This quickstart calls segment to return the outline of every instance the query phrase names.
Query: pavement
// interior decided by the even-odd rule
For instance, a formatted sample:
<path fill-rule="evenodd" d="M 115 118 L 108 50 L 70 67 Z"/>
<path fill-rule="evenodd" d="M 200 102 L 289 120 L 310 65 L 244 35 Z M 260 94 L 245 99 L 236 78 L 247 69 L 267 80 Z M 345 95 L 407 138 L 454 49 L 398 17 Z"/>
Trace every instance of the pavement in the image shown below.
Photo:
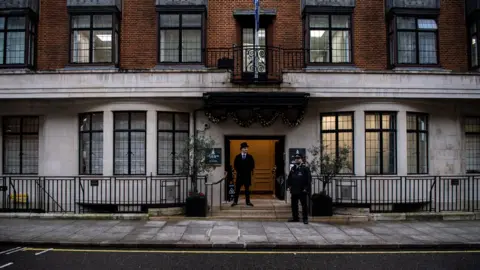
<path fill-rule="evenodd" d="M 395 269 L 406 269 L 410 270 L 425 269 L 448 270 L 452 269 L 463 270 L 476 270 L 480 264 L 480 250 L 454 250 L 444 251 L 440 250 L 420 251 L 403 250 L 397 251 L 354 252 L 328 251 L 313 252 L 285 251 L 210 251 L 200 250 L 191 251 L 185 250 L 133 250 L 103 249 L 99 250 L 91 249 L 27 248 L 16 251 L 0 245 L 0 269 L 13 270 L 31 269 L 68 270 L 141 269 L 240 269 L 353 269 L 359 270 Z"/>
<path fill-rule="evenodd" d="M 347 249 L 388 249 L 411 248 L 480 248 L 480 221 L 404 222 L 375 222 L 345 225 L 338 225 L 313 222 L 309 224 L 280 222 L 263 222 L 199 220 L 166 221 L 118 220 L 74 220 L 0 219 L 0 244 L 20 246 L 56 246 L 87 247 L 169 248 L 248 249 L 322 249 L 326 250 Z"/>

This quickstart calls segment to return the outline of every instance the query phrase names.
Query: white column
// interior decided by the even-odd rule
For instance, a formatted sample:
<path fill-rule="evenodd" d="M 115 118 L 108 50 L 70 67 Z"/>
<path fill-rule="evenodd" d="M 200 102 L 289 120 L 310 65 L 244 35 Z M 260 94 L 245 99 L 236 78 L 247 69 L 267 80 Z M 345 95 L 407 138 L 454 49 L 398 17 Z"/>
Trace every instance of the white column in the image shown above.
<path fill-rule="evenodd" d="M 146 120 L 146 175 L 150 175 L 151 172 L 155 176 L 157 172 L 156 168 L 157 168 L 156 150 L 157 150 L 156 127 L 156 111 L 147 111 Z"/>
<path fill-rule="evenodd" d="M 107 176 L 111 176 L 114 172 L 113 167 L 114 169 L 114 155 L 113 151 L 114 143 L 114 132 L 113 130 L 114 126 L 114 122 L 113 113 L 110 111 L 104 111 L 104 115 L 103 120 L 104 118 L 103 129 L 103 175 Z"/>
<path fill-rule="evenodd" d="M 354 160 L 355 164 L 354 165 L 355 174 L 358 176 L 365 176 L 365 114 L 363 110 L 355 111 L 354 120 Z"/>
<path fill-rule="evenodd" d="M 397 175 L 402 176 L 406 176 L 408 171 L 407 158 L 407 120 L 406 111 L 399 111 L 397 115 L 397 143 L 396 141 L 397 149 Z"/>

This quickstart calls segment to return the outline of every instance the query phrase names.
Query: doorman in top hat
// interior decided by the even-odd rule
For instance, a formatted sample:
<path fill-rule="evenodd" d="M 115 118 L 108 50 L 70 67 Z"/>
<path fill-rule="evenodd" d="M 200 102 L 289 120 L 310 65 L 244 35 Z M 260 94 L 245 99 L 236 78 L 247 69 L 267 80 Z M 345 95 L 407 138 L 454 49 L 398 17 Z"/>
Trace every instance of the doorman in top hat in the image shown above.
<path fill-rule="evenodd" d="M 243 185 L 245 188 L 246 203 L 249 207 L 254 205 L 250 202 L 250 190 L 249 190 L 251 183 L 252 175 L 255 167 L 255 163 L 252 155 L 248 154 L 248 144 L 244 141 L 240 146 L 241 153 L 236 156 L 234 160 L 234 168 L 236 172 L 236 186 L 234 202 L 233 201 L 232 207 L 238 204 L 238 199 L 241 188 Z"/>
<path fill-rule="evenodd" d="M 297 152 L 295 155 L 295 165 L 292 167 L 287 180 L 287 184 L 289 189 L 291 193 L 291 197 L 292 219 L 289 220 L 289 222 L 299 222 L 298 202 L 300 201 L 302 208 L 302 212 L 303 220 L 304 224 L 308 224 L 308 212 L 307 201 L 310 193 L 311 187 L 311 183 L 312 179 L 310 169 L 305 165 L 304 160 L 304 156 Z"/>

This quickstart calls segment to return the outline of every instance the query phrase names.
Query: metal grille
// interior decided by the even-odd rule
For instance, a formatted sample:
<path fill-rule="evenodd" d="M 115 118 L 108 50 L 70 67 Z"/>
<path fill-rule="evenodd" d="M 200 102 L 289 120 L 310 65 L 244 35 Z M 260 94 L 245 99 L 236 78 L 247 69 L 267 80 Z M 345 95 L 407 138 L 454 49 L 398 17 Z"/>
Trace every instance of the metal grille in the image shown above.
<path fill-rule="evenodd" d="M 407 158 L 408 174 L 428 174 L 428 116 L 425 114 L 411 113 L 407 113 Z"/>
<path fill-rule="evenodd" d="M 35 116 L 30 116 L 26 117 L 3 117 L 3 147 L 4 151 L 3 160 L 3 172 L 6 174 L 38 174 L 39 142 L 39 118 Z"/>
<path fill-rule="evenodd" d="M 175 155 L 181 153 L 186 145 L 189 141 L 189 113 L 158 112 L 157 117 L 157 172 L 159 175 L 172 174 L 177 174 L 182 173 L 182 165 L 175 159 Z"/>
<path fill-rule="evenodd" d="M 396 174 L 396 113 L 388 112 L 369 112 L 365 114 L 366 148 L 366 158 L 365 162 L 367 174 Z"/>
<path fill-rule="evenodd" d="M 33 65 L 34 49 L 36 30 L 35 24 L 31 19 L 26 16 L 2 16 L 0 19 L 0 65 Z"/>
<path fill-rule="evenodd" d="M 114 112 L 114 155 L 115 159 L 114 168 L 114 173 L 117 175 L 141 175 L 146 174 L 146 112 Z"/>
<path fill-rule="evenodd" d="M 465 142 L 466 169 L 467 173 L 480 173 L 480 117 L 467 117 L 464 123 L 465 137 L 466 141 Z"/>
<path fill-rule="evenodd" d="M 354 173 L 354 147 L 353 136 L 354 132 L 353 123 L 353 113 L 349 112 L 343 112 L 339 113 L 321 114 L 321 134 L 322 138 L 321 143 L 323 149 L 326 153 L 337 156 L 338 158 L 341 148 L 346 147 L 350 150 L 349 155 L 347 168 L 342 169 L 341 173 Z"/>
<path fill-rule="evenodd" d="M 80 174 L 89 175 L 99 175 L 103 174 L 103 113 L 99 112 L 100 113 L 89 113 L 81 114 L 79 120 L 79 139 L 80 159 L 79 170 Z"/>

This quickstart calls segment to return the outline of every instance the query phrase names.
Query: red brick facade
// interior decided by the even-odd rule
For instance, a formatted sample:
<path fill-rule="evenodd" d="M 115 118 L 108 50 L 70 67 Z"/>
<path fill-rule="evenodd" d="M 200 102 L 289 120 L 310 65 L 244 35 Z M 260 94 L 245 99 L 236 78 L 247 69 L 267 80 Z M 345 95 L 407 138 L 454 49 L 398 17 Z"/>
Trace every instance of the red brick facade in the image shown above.
<path fill-rule="evenodd" d="M 120 41 L 120 67 L 126 69 L 151 69 L 157 64 L 157 17 L 153 0 L 127 0 L 123 5 Z M 357 0 L 353 16 L 353 57 L 354 63 L 357 67 L 368 70 L 387 70 L 387 44 L 384 0 Z M 38 41 L 37 62 L 39 70 L 51 70 L 63 68 L 68 64 L 70 35 L 68 15 L 65 0 L 40 0 L 40 17 Z M 464 10 L 464 0 L 442 0 L 439 21 L 440 64 L 444 68 L 456 71 L 466 71 L 468 67 L 467 43 Z M 206 22 L 206 40 L 207 48 L 229 47 L 240 42 L 240 25 L 233 15 L 234 9 L 253 9 L 253 4 L 251 0 L 209 0 L 208 14 Z M 272 25 L 268 29 L 271 38 L 269 45 L 284 48 L 294 48 L 301 49 L 303 44 L 303 25 L 300 4 L 300 0 L 261 0 L 262 8 L 271 8 L 276 9 L 277 13 Z"/>

